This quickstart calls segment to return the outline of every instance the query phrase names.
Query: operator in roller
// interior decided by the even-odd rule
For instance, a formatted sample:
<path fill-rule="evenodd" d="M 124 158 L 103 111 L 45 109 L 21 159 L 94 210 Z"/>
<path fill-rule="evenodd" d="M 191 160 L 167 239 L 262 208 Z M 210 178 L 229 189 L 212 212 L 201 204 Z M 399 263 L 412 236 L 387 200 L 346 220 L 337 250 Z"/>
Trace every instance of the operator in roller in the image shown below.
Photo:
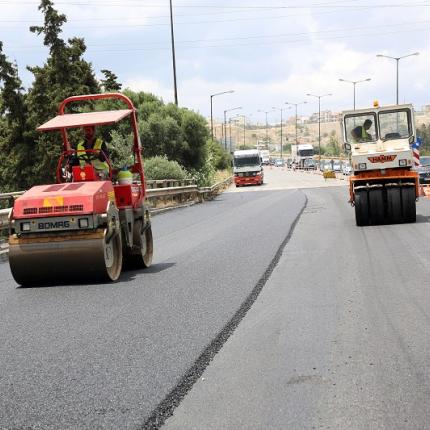
<path fill-rule="evenodd" d="M 351 132 L 351 134 L 354 140 L 359 143 L 372 141 L 373 139 L 371 135 L 368 131 L 372 125 L 372 121 L 370 119 L 366 119 L 363 124 L 362 126 L 358 126 L 354 128 Z"/>
<path fill-rule="evenodd" d="M 83 166 L 88 163 L 92 164 L 99 176 L 103 179 L 108 177 L 109 173 L 109 166 L 105 159 L 110 156 L 109 155 L 106 144 L 102 140 L 101 138 L 96 138 L 95 133 L 95 126 L 85 126 L 84 129 L 85 140 L 79 142 L 77 146 L 77 155 L 80 165 Z M 84 152 L 87 150 L 94 150 L 97 152 Z"/>

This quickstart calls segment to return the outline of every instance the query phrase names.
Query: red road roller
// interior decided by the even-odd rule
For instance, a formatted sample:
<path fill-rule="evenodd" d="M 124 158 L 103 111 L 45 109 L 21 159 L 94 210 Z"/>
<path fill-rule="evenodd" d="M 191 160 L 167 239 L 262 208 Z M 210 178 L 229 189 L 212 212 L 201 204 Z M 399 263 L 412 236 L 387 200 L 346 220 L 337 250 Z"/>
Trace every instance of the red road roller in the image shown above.
<path fill-rule="evenodd" d="M 63 143 L 63 151 L 58 162 L 56 174 L 57 183 L 32 187 L 15 201 L 10 217 L 9 261 L 12 274 L 17 283 L 24 286 L 77 282 L 115 281 L 119 278 L 123 265 L 136 269 L 150 267 L 153 254 L 153 242 L 149 209 L 145 202 L 145 181 L 140 142 L 135 108 L 129 98 L 119 93 L 70 96 L 60 104 L 57 116 L 39 127 L 40 131 L 60 131 Z M 121 180 L 122 171 L 116 170 L 101 149 L 73 149 L 67 133 L 71 129 L 110 125 L 129 120 L 133 134 L 133 164 L 127 167 L 127 181 Z M 66 107 L 70 109 L 73 104 L 81 106 L 102 99 L 118 100 L 124 104 L 124 109 L 78 113 L 66 113 Z M 93 160 L 99 160 L 102 156 L 107 169 L 102 176 Z"/>

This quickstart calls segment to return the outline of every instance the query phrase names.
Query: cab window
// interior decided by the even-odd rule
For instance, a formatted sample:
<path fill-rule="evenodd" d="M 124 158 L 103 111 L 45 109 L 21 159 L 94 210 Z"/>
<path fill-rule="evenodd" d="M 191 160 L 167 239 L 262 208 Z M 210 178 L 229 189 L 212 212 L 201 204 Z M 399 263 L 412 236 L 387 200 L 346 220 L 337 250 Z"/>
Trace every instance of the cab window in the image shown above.
<path fill-rule="evenodd" d="M 374 113 L 370 113 L 366 114 L 361 114 L 346 116 L 344 120 L 345 134 L 346 141 L 349 143 L 375 143 L 377 140 L 377 131 L 375 125 L 376 121 L 376 117 Z"/>
<path fill-rule="evenodd" d="M 403 139 L 411 137 L 412 132 L 410 112 L 407 109 L 402 111 L 389 112 L 383 112 L 379 113 L 380 134 L 382 140 Z"/>

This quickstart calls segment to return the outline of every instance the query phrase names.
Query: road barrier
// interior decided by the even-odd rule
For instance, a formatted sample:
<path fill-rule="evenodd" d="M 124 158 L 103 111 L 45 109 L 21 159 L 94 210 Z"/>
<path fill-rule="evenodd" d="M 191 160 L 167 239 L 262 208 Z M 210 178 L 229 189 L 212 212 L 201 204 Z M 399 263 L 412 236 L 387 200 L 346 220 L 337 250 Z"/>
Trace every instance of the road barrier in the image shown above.
<path fill-rule="evenodd" d="M 148 180 L 146 183 L 146 200 L 150 207 L 151 213 L 155 214 L 167 210 L 179 207 L 187 206 L 191 204 L 211 200 L 231 184 L 233 180 L 232 176 L 210 187 L 199 188 L 193 180 Z M 0 201 L 8 201 L 9 208 L 0 209 L 0 233 L 9 229 L 9 217 L 14 199 L 22 195 L 24 191 L 0 194 Z M 8 248 L 6 240 L 0 238 L 0 261 L 7 257 Z"/>

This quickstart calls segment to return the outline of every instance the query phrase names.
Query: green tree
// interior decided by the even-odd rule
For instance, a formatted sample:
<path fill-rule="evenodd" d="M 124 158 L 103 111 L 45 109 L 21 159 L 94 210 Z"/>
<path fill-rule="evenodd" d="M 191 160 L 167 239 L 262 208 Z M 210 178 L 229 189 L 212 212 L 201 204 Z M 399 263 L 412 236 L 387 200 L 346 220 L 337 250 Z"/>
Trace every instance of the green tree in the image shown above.
<path fill-rule="evenodd" d="M 26 169 L 30 162 L 30 152 L 29 141 L 25 138 L 26 124 L 25 119 L 27 114 L 24 95 L 21 81 L 18 76 L 18 70 L 16 65 L 9 61 L 3 51 L 3 45 L 0 41 L 0 149 L 0 191 L 11 191 L 19 187 L 24 187 Z"/>
<path fill-rule="evenodd" d="M 420 152 L 422 155 L 426 155 L 430 154 L 430 127 L 429 127 L 424 124 L 420 125 L 422 126 L 417 127 L 417 137 L 419 137 L 422 141 L 421 147 L 420 148 Z"/>
<path fill-rule="evenodd" d="M 30 27 L 30 31 L 44 36 L 43 42 L 49 49 L 50 54 L 46 62 L 42 67 L 36 66 L 27 68 L 34 74 L 34 82 L 28 93 L 27 99 L 28 113 L 28 123 L 31 130 L 35 130 L 37 126 L 54 116 L 61 101 L 69 96 L 81 94 L 96 93 L 100 91 L 99 85 L 94 75 L 91 64 L 81 58 L 87 49 L 83 39 L 79 38 L 71 38 L 66 42 L 60 37 L 62 26 L 67 20 L 64 14 L 59 14 L 54 8 L 51 0 L 41 0 L 39 8 L 44 15 L 44 25 Z M 62 150 L 61 141 L 58 135 L 51 134 L 41 134 L 31 131 L 31 137 L 35 144 L 32 173 L 29 178 L 30 182 L 46 183 L 53 179 L 58 157 Z M 78 105 L 72 109 L 79 109 Z"/>
<path fill-rule="evenodd" d="M 101 71 L 104 75 L 106 79 L 101 79 L 101 84 L 105 92 L 117 92 L 121 90 L 122 84 L 118 83 L 117 79 L 118 79 L 116 75 L 112 72 L 111 71 L 106 69 L 102 69 Z"/>
<path fill-rule="evenodd" d="M 325 155 L 334 156 L 339 156 L 340 154 L 340 148 L 338 139 L 334 130 L 330 133 L 329 142 L 325 150 Z"/>
<path fill-rule="evenodd" d="M 58 133 L 40 133 L 35 131 L 38 126 L 56 115 L 59 103 L 69 96 L 82 94 L 99 93 L 101 88 L 106 91 L 118 91 L 122 88 L 114 73 L 106 69 L 102 70 L 104 77 L 99 84 L 95 76 L 91 64 L 83 59 L 86 48 L 84 40 L 76 37 L 65 40 L 61 37 L 62 27 L 67 21 L 66 16 L 55 10 L 52 0 L 41 0 L 39 6 L 44 18 L 43 25 L 30 27 L 30 31 L 43 37 L 43 42 L 50 52 L 44 64 L 26 67 L 34 76 L 34 80 L 27 93 L 23 91 L 16 65 L 7 60 L 0 46 L 0 182 L 4 190 L 24 189 L 38 183 L 45 183 L 53 181 L 57 161 L 62 149 L 62 140 Z M 176 161 L 188 169 L 210 171 L 209 166 L 224 167 L 229 161 L 228 155 L 207 143 L 209 134 L 205 118 L 194 112 L 171 103 L 166 105 L 154 94 L 124 90 L 124 94 L 130 97 L 136 107 L 145 157 L 152 156 L 166 156 L 169 160 Z M 130 129 L 125 121 L 117 125 L 100 129 L 100 133 L 110 148 L 113 160 L 128 165 L 132 157 Z M 76 103 L 68 107 L 68 113 L 84 111 L 88 109 L 107 110 L 123 105 L 117 101 L 103 100 L 88 104 Z M 72 132 L 77 137 L 80 132 Z"/>

